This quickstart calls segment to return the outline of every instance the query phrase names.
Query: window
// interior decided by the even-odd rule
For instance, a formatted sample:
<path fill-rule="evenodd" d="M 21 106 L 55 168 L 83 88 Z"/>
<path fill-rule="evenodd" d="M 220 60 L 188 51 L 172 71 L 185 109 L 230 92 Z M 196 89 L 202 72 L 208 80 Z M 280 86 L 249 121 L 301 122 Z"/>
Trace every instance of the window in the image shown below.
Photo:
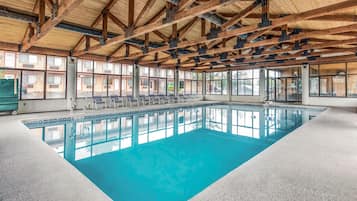
<path fill-rule="evenodd" d="M 93 71 L 93 62 L 89 60 L 86 60 L 78 59 L 77 64 L 77 72 L 90 73 L 94 72 Z"/>
<path fill-rule="evenodd" d="M 112 76 L 112 75 L 108 77 L 108 95 L 111 96 L 120 96 L 121 94 L 120 95 L 121 89 L 120 91 L 121 87 L 120 85 L 121 81 L 121 77 L 119 76 Z"/>
<path fill-rule="evenodd" d="M 133 67 L 132 65 L 122 64 L 122 86 L 121 84 L 122 88 L 121 95 L 124 96 L 132 96 L 133 90 L 132 91 L 133 85 Z"/>
<path fill-rule="evenodd" d="M 167 83 L 166 85 L 167 79 L 167 70 L 165 69 L 160 69 L 159 87 L 159 95 L 165 95 L 167 94 L 166 89 Z"/>
<path fill-rule="evenodd" d="M 66 94 L 66 73 L 64 72 L 49 72 L 48 70 L 47 75 L 46 94 L 46 98 L 49 99 L 56 99 L 65 98 Z"/>
<path fill-rule="evenodd" d="M 178 85 L 178 94 L 184 94 L 185 86 L 185 72 L 183 71 L 178 71 L 179 76 L 177 77 L 179 78 Z"/>
<path fill-rule="evenodd" d="M 227 95 L 227 72 L 210 72 L 212 73 L 207 73 L 206 78 L 207 82 L 207 88 L 206 88 L 208 96 L 209 95 Z"/>
<path fill-rule="evenodd" d="M 279 68 L 274 67 L 268 70 L 268 83 L 267 81 L 268 96 L 269 100 L 275 101 L 288 102 L 298 102 L 302 100 L 302 96 L 301 73 L 301 66 L 287 66 L 289 67 Z"/>
<path fill-rule="evenodd" d="M 92 97 L 93 77 L 93 75 L 91 74 L 86 74 L 78 73 L 77 76 L 77 97 Z"/>
<path fill-rule="evenodd" d="M 15 68 L 16 54 L 13 52 L 1 51 L 0 49 L 0 67 L 11 68 Z"/>
<path fill-rule="evenodd" d="M 168 96 L 169 95 L 174 95 L 175 91 L 174 76 L 174 70 L 167 70 L 167 80 L 166 87 Z"/>
<path fill-rule="evenodd" d="M 44 72 L 42 71 L 23 71 L 22 74 L 22 78 L 21 95 L 22 99 L 44 99 Z"/>
<path fill-rule="evenodd" d="M 86 60 L 78 59 L 77 64 L 77 97 L 92 97 L 93 95 L 93 62 L 91 61 Z"/>
<path fill-rule="evenodd" d="M 351 63 L 347 63 L 347 70 L 348 74 L 347 83 L 348 94 L 346 94 L 350 97 L 357 97 L 357 62 L 349 62 Z"/>
<path fill-rule="evenodd" d="M 77 76 L 77 97 L 84 97 L 101 96 L 101 97 L 126 95 L 126 93 L 131 93 L 132 79 L 132 74 L 133 70 L 131 65 L 109 63 L 100 61 L 91 61 L 78 59 Z"/>
<path fill-rule="evenodd" d="M 166 90 L 172 90 L 172 95 L 174 92 L 174 79 L 173 75 L 173 71 L 167 70 L 166 69 L 154 68 L 142 67 L 141 65 L 140 69 L 139 86 L 139 91 L 140 95 L 144 96 L 151 95 L 166 95 Z M 172 74 L 172 79 L 167 79 L 167 77 L 171 76 Z M 167 83 L 170 82 L 170 84 Z"/>
<path fill-rule="evenodd" d="M 149 84 L 149 94 L 152 95 L 158 95 L 159 93 L 159 87 L 160 73 L 160 69 L 156 68 L 150 68 L 149 71 L 150 71 L 149 82 L 150 86 Z"/>
<path fill-rule="evenodd" d="M 95 74 L 94 77 L 94 96 L 100 96 L 104 97 L 107 96 L 107 84 L 108 86 L 107 80 L 107 76 L 105 75 Z"/>
<path fill-rule="evenodd" d="M 139 80 L 139 94 L 142 96 L 148 96 L 149 94 L 149 68 L 147 67 L 140 67 L 139 72 L 140 77 Z"/>
<path fill-rule="evenodd" d="M 47 59 L 47 70 L 60 71 L 66 71 L 66 58 L 64 57 L 58 57 L 52 56 L 48 56 Z"/>
<path fill-rule="evenodd" d="M 66 96 L 66 58 L 64 57 L 47 56 L 47 67 L 46 88 L 46 98 L 49 99 L 64 99 Z"/>
<path fill-rule="evenodd" d="M 16 66 L 17 68 L 32 69 L 41 70 L 45 70 L 46 66 L 45 64 L 46 62 L 46 56 L 42 55 L 38 55 L 23 53 L 17 53 L 17 59 Z"/>
<path fill-rule="evenodd" d="M 239 96 L 258 96 L 259 94 L 259 86 L 260 70 L 258 69 L 254 69 L 250 70 L 246 70 L 232 71 L 232 95 Z"/>
<path fill-rule="evenodd" d="M 0 77 L 7 79 L 17 79 L 19 87 L 17 87 L 21 93 L 20 92 L 19 100 L 42 99 L 49 99 L 66 98 L 66 79 L 67 63 L 65 57 L 49 56 L 24 53 L 19 53 L 4 51 L 0 51 Z"/>
<path fill-rule="evenodd" d="M 331 97 L 346 97 L 347 93 L 346 86 L 346 82 L 348 81 L 349 75 L 347 76 L 347 63 L 337 63 L 335 64 L 331 64 L 311 65 L 309 70 L 310 72 L 310 79 L 309 84 L 310 96 Z M 351 68 L 351 76 L 353 76 L 353 64 L 350 64 Z M 352 84 L 354 80 L 350 80 Z M 349 87 L 353 88 L 353 84 Z"/>

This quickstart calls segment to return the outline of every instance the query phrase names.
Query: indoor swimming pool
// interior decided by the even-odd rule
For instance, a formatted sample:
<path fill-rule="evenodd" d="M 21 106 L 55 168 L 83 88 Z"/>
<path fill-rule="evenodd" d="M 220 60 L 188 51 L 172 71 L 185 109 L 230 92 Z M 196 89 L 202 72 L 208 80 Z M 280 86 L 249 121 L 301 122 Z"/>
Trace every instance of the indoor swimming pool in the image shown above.
<path fill-rule="evenodd" d="M 268 147 L 306 122 L 318 115 L 323 110 L 292 107 L 271 107 L 240 105 L 210 105 L 204 106 L 177 108 L 173 109 L 111 115 L 90 116 L 77 118 L 66 118 L 54 120 L 24 122 L 32 134 L 47 144 L 62 157 L 74 166 L 111 198 L 116 201 L 136 201 L 140 200 L 155 201 L 162 200 L 179 201 L 189 199 L 220 178 L 261 152 Z"/>

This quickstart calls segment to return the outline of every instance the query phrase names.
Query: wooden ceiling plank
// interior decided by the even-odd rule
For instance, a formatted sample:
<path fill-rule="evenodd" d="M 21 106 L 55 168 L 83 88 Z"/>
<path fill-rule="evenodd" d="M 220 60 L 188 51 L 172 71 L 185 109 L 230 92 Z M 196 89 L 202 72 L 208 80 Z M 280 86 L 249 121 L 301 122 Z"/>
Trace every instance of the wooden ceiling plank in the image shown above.
<path fill-rule="evenodd" d="M 282 26 L 289 23 L 294 23 L 308 19 L 330 14 L 339 11 L 350 9 L 357 6 L 357 1 L 352 0 L 348 0 L 343 2 L 334 4 L 304 12 L 298 14 L 294 14 L 283 17 L 277 19 L 272 21 L 272 25 L 265 27 L 260 27 L 257 25 L 249 25 L 238 29 L 232 30 L 227 30 L 222 32 L 218 34 L 217 38 L 213 39 L 209 39 L 204 36 L 197 40 L 193 41 L 185 41 L 179 42 L 176 48 L 182 48 L 195 45 L 200 44 L 214 40 L 221 39 L 229 37 L 236 36 L 253 32 L 257 30 L 260 31 L 267 30 L 278 27 Z M 148 52 L 148 54 L 164 51 L 166 51 L 173 48 L 166 45 L 165 46 L 158 48 L 153 49 Z M 128 57 L 124 58 L 125 57 L 119 58 L 111 58 L 110 61 L 117 61 L 123 59 L 129 59 L 134 58 L 143 54 L 141 53 L 135 53 Z"/>
<path fill-rule="evenodd" d="M 169 38 L 161 32 L 156 30 L 157 31 L 154 31 L 152 32 L 164 41 L 167 42 L 169 41 Z"/>
<path fill-rule="evenodd" d="M 128 26 L 127 26 L 119 19 L 110 12 L 109 11 L 108 16 L 112 21 L 113 22 L 125 32 L 128 28 Z"/>
<path fill-rule="evenodd" d="M 258 1 L 254 1 L 253 3 L 241 11 L 226 22 L 220 27 L 222 28 L 220 29 L 225 30 L 232 26 L 251 13 L 260 5 L 260 2 Z"/>
<path fill-rule="evenodd" d="M 223 4 L 221 0 L 212 0 L 204 4 L 196 6 L 192 8 L 176 13 L 173 20 L 169 22 L 158 22 L 152 23 L 136 28 L 132 33 L 132 34 L 125 36 L 118 36 L 107 40 L 109 41 L 104 45 L 96 45 L 91 47 L 89 51 L 77 51 L 73 54 L 76 56 L 89 52 L 101 49 L 108 46 L 125 41 L 125 40 L 133 38 L 144 34 L 147 33 L 164 28 L 173 24 L 178 23 L 183 21 L 200 15 L 217 9 L 224 6 L 237 1 L 239 0 L 227 0 Z"/>
<path fill-rule="evenodd" d="M 198 18 L 196 17 L 193 19 L 180 29 L 178 31 L 179 35 L 179 39 L 183 39 L 187 33 L 191 31 L 194 26 L 198 21 Z"/>
<path fill-rule="evenodd" d="M 32 37 L 31 38 L 29 42 L 26 42 L 22 44 L 22 51 L 26 51 L 33 46 L 36 42 L 42 38 L 49 32 L 59 23 L 73 10 L 82 3 L 83 0 L 66 0 L 64 3 L 59 6 L 58 10 L 58 14 L 52 18 L 48 19 L 40 28 L 40 29 L 39 33 L 37 33 Z"/>
<path fill-rule="evenodd" d="M 119 1 L 117 0 L 110 0 L 101 11 L 100 13 L 93 22 L 90 27 L 94 28 L 94 27 L 98 25 L 102 17 L 102 13 L 107 10 L 107 11 L 111 11 L 109 10 Z M 77 51 L 82 43 L 83 43 L 85 38 L 84 39 L 84 35 L 82 35 L 78 42 L 76 44 L 72 49 L 73 51 Z M 109 13 L 108 16 L 109 18 Z"/>
<path fill-rule="evenodd" d="M 145 13 L 146 12 L 151 9 L 156 1 L 157 0 L 147 0 L 146 4 L 144 6 L 141 10 L 136 18 L 133 26 L 136 27 L 137 27 L 137 25 L 139 21 Z"/>

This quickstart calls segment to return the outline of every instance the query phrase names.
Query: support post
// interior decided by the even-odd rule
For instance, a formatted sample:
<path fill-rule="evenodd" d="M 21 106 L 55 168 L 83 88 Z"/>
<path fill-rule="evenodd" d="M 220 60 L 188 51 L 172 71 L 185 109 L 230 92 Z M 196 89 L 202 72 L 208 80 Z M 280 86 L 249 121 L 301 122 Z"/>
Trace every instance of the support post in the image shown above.
<path fill-rule="evenodd" d="M 207 83 L 206 80 L 206 72 L 202 72 L 202 91 L 203 89 L 202 93 L 202 97 L 204 101 L 206 98 L 206 92 L 207 94 L 206 89 L 207 89 L 206 84 Z"/>
<path fill-rule="evenodd" d="M 263 102 L 266 100 L 266 79 L 265 75 L 266 69 L 260 69 L 260 73 L 259 86 L 259 91 L 260 101 Z"/>
<path fill-rule="evenodd" d="M 76 109 L 76 79 L 77 63 L 77 59 L 72 57 L 67 57 L 67 86 L 66 90 L 67 96 L 67 108 L 68 110 L 72 110 Z"/>
<path fill-rule="evenodd" d="M 140 93 L 139 89 L 140 79 L 140 72 L 139 74 L 140 69 L 138 65 L 136 64 L 134 64 L 133 75 L 133 97 L 135 98 L 139 97 Z"/>
<path fill-rule="evenodd" d="M 227 92 L 228 97 L 228 101 L 231 102 L 232 100 L 232 70 L 229 69 L 227 73 L 227 83 L 228 81 L 227 86 L 228 94 Z"/>
<path fill-rule="evenodd" d="M 176 96 L 180 95 L 178 94 L 179 80 L 179 73 L 178 69 L 175 69 L 174 72 L 174 92 L 175 96 Z"/>
<path fill-rule="evenodd" d="M 301 74 L 302 96 L 302 104 L 304 105 L 308 105 L 309 93 L 309 65 L 307 64 L 305 64 L 301 66 Z"/>

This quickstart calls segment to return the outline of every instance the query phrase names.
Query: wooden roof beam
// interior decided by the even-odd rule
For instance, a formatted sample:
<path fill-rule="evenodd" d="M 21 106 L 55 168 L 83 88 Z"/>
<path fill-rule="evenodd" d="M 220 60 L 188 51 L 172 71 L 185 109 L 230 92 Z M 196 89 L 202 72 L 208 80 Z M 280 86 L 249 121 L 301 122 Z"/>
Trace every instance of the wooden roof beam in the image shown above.
<path fill-rule="evenodd" d="M 73 10 L 82 3 L 83 0 L 63 0 L 62 4 L 59 6 L 58 10 L 58 14 L 52 18 L 48 19 L 43 25 L 39 27 L 39 32 L 33 35 L 29 41 L 22 44 L 22 51 L 26 51 L 33 46 L 36 42 L 42 38 L 50 31 L 59 23 Z"/>
<path fill-rule="evenodd" d="M 101 11 L 100 13 L 93 22 L 90 27 L 93 28 L 98 25 L 103 15 L 103 12 L 107 10 L 107 11 L 111 11 L 109 10 L 116 4 L 118 0 L 110 0 Z M 80 39 L 72 49 L 74 50 L 72 51 L 76 51 L 85 40 L 85 38 L 83 34 Z M 109 18 L 111 14 L 109 12 L 108 16 Z"/>
<path fill-rule="evenodd" d="M 156 1 L 157 0 L 147 0 L 146 4 L 144 6 L 139 13 L 135 20 L 135 21 L 133 25 L 135 27 L 137 27 L 137 25 L 142 16 L 144 16 L 145 12 L 146 12 L 151 9 Z"/>
<path fill-rule="evenodd" d="M 269 67 L 273 67 L 290 66 L 294 65 L 311 64 L 309 65 L 328 63 L 351 62 L 357 61 L 357 57 L 354 55 L 345 55 L 347 56 L 342 56 L 324 57 L 320 57 L 313 60 L 306 59 L 302 60 L 298 60 L 286 61 L 283 63 L 268 62 L 260 63 L 253 65 L 246 64 L 242 65 L 238 65 L 229 67 L 220 67 L 211 69 L 210 66 L 206 67 L 201 67 L 195 69 L 200 72 L 205 71 L 203 72 L 216 71 L 214 72 L 221 71 L 233 70 L 246 69 L 258 68 Z"/>
<path fill-rule="evenodd" d="M 220 29 L 225 30 L 234 25 L 242 19 L 251 13 L 260 5 L 260 1 L 254 1 L 253 3 L 246 8 L 241 11 L 226 22 L 220 27 L 222 28 Z"/>
<path fill-rule="evenodd" d="M 254 32 L 258 30 L 259 31 L 267 30 L 282 26 L 289 23 L 294 23 L 308 19 L 315 18 L 321 16 L 326 15 L 340 11 L 350 9 L 357 6 L 357 1 L 353 0 L 346 1 L 319 8 L 303 12 L 298 14 L 294 14 L 279 18 L 272 21 L 272 25 L 265 27 L 261 27 L 257 25 L 251 25 L 240 28 L 239 29 L 222 31 L 223 32 L 218 33 L 217 37 L 212 39 L 204 36 L 197 40 L 193 41 L 183 41 L 178 43 L 176 48 L 182 48 L 196 45 L 212 41 L 214 40 L 226 38 L 234 36 L 239 36 L 245 34 Z M 149 54 L 168 50 L 173 48 L 166 44 L 165 46 L 158 48 L 153 49 L 148 52 Z M 142 53 L 135 53 L 128 57 L 124 57 L 112 58 L 109 60 L 114 61 L 125 59 L 131 59 L 142 55 Z"/>
<path fill-rule="evenodd" d="M 189 9 L 178 12 L 174 15 L 172 20 L 152 23 L 136 28 L 131 34 L 124 36 L 119 36 L 109 39 L 105 45 L 97 45 L 93 46 L 87 51 L 81 50 L 83 51 L 77 51 L 73 54 L 76 56 L 100 49 L 111 45 L 119 43 L 124 41 L 153 31 L 158 30 L 176 23 L 182 22 L 183 21 L 200 15 L 217 9 L 221 7 L 225 6 L 231 3 L 239 1 L 240 0 L 227 0 L 222 3 L 222 0 L 212 0 L 204 4 L 199 5 Z"/>

